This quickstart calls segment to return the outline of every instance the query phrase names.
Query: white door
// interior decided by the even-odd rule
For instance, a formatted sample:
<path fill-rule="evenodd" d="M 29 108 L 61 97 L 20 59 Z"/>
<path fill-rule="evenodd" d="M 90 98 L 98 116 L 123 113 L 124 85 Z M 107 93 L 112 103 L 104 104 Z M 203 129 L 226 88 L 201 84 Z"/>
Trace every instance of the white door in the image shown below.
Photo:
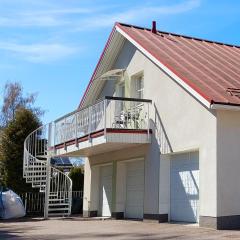
<path fill-rule="evenodd" d="M 191 222 L 198 222 L 199 197 L 199 161 L 198 152 L 190 152 L 192 153 L 187 153 L 175 155 L 171 157 L 171 198 L 170 217 L 172 221 Z"/>
<path fill-rule="evenodd" d="M 142 219 L 143 217 L 144 197 L 144 161 L 142 160 L 140 161 L 136 161 L 127 163 L 127 167 L 126 196 L 126 202 L 125 217 L 128 218 Z"/>
<path fill-rule="evenodd" d="M 100 216 L 109 217 L 111 216 L 112 195 L 112 165 L 108 165 L 110 166 L 105 166 L 101 167 L 100 184 Z"/>

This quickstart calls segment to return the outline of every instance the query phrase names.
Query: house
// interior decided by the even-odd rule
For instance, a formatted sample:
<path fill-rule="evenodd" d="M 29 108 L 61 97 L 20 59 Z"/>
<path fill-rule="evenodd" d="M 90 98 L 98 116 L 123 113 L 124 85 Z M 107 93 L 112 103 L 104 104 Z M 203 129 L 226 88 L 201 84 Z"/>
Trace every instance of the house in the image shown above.
<path fill-rule="evenodd" d="M 200 226 L 221 229 L 229 229 L 240 228 L 240 98 L 240 47 L 166 32 L 158 31 L 154 21 L 151 29 L 119 23 L 115 24 L 79 106 L 79 109 L 59 119 L 54 122 L 54 143 L 52 148 L 55 155 L 77 156 L 85 157 L 85 173 L 83 213 L 85 217 L 103 216 L 116 218 L 147 219 L 163 222 L 173 221 L 199 223 Z"/>

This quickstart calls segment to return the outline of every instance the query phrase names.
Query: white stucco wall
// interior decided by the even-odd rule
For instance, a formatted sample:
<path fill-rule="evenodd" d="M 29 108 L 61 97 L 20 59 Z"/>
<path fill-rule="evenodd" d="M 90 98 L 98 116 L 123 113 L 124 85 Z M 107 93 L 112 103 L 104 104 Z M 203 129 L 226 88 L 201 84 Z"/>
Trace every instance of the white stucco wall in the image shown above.
<path fill-rule="evenodd" d="M 218 111 L 217 114 L 217 155 L 218 161 L 217 166 L 218 172 L 217 176 L 218 202 L 217 206 L 218 212 L 218 216 L 240 215 L 240 111 Z"/>
<path fill-rule="evenodd" d="M 199 149 L 200 169 L 200 215 L 207 216 L 216 216 L 217 212 L 216 205 L 216 157 L 216 117 L 214 111 L 209 111 L 174 81 L 162 71 L 138 50 L 129 50 L 135 47 L 129 43 L 123 47 L 130 48 L 126 51 L 134 53 L 131 60 L 127 59 L 125 67 L 122 59 L 117 60 L 116 69 L 120 61 L 122 67 L 126 68 L 126 75 L 129 80 L 132 76 L 142 71 L 144 75 L 144 98 L 153 100 L 153 105 L 151 111 L 152 126 L 158 127 L 155 130 L 155 135 L 148 153 L 146 160 L 146 182 L 147 190 L 145 199 L 147 208 L 146 211 L 150 213 L 156 208 L 155 203 L 149 197 L 157 199 L 158 192 L 155 185 L 158 185 L 159 177 L 155 169 L 159 169 L 160 156 L 160 149 L 162 153 L 189 151 L 195 149 Z M 167 209 L 165 192 L 164 188 L 169 188 L 168 181 L 168 176 L 166 173 L 166 184 L 162 175 L 161 179 L 162 185 L 160 191 L 164 193 L 159 197 L 160 205 L 159 212 L 163 213 Z M 170 171 L 168 163 L 162 162 L 160 166 Z"/>
<path fill-rule="evenodd" d="M 161 214 L 165 214 L 170 212 L 170 155 L 161 155 L 160 160 L 160 165 L 159 184 L 159 213 Z"/>
<path fill-rule="evenodd" d="M 91 166 L 91 190 L 90 209 L 91 211 L 95 211 L 99 209 L 99 196 L 100 191 L 99 187 L 100 177 L 100 167 L 98 166 Z"/>
<path fill-rule="evenodd" d="M 84 187 L 83 204 L 83 215 L 84 217 L 88 217 L 88 211 L 90 210 L 90 206 L 91 186 L 91 172 L 90 163 L 88 158 L 85 158 L 84 173 Z"/>
<path fill-rule="evenodd" d="M 116 185 L 116 212 L 124 212 L 125 210 L 126 191 L 126 163 L 123 161 L 121 161 L 117 163 L 117 168 Z"/>
<path fill-rule="evenodd" d="M 144 77 L 144 98 L 154 101 L 150 110 L 151 116 L 151 126 L 154 132 L 152 142 L 150 147 L 146 149 L 145 156 L 145 193 L 144 214 L 168 213 L 169 205 L 169 195 L 170 183 L 169 179 L 170 167 L 169 161 L 167 155 L 161 155 L 160 153 L 165 154 L 195 150 L 199 150 L 200 180 L 200 215 L 213 217 L 217 216 L 217 209 L 216 205 L 217 199 L 217 180 L 216 173 L 217 169 L 216 136 L 217 123 L 214 111 L 210 111 L 203 106 L 187 92 L 146 57 L 131 44 L 127 42 L 124 46 L 117 60 L 114 68 L 126 68 L 125 76 L 126 84 L 126 91 L 130 92 L 130 80 L 133 75 L 143 71 Z M 133 149 L 129 156 L 129 152 L 123 151 L 109 154 L 109 153 L 91 158 L 91 164 L 116 160 L 120 158 L 126 159 L 139 154 L 137 149 Z M 108 80 L 104 89 L 104 95 L 112 95 L 112 89 Z M 117 205 L 120 209 L 122 199 L 117 199 Z"/>

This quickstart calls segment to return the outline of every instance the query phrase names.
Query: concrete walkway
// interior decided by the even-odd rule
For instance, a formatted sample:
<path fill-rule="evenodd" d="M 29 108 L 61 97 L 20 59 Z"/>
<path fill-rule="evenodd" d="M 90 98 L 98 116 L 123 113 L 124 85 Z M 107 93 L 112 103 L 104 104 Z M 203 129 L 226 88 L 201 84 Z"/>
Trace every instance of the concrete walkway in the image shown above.
<path fill-rule="evenodd" d="M 79 218 L 71 218 L 69 219 L 53 219 L 44 221 L 40 219 L 26 219 L 19 221 L 12 222 L 10 221 L 0 221 L 0 240 L 8 239 L 25 240 L 60 240 L 89 239 L 87 240 L 96 239 L 149 239 L 153 240 L 157 239 L 164 240 L 179 239 L 186 240 L 205 239 L 203 240 L 212 239 L 225 239 L 223 240 L 232 239 L 240 239 L 240 231 L 217 231 L 209 229 L 200 228 L 193 225 L 169 224 L 163 224 L 144 222 L 133 221 L 97 220 L 85 221 Z"/>

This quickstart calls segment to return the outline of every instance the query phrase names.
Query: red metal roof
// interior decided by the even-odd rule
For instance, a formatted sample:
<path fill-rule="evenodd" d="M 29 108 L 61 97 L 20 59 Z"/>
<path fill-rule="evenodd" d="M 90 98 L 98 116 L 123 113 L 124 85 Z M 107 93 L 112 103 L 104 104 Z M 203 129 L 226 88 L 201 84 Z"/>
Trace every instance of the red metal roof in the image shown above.
<path fill-rule="evenodd" d="M 157 31 L 157 33 L 152 33 L 151 29 L 120 23 L 116 23 L 109 38 L 87 88 L 81 101 L 80 108 L 85 100 L 85 96 L 89 90 L 90 84 L 93 81 L 96 70 L 104 54 L 110 43 L 112 34 L 117 26 L 126 34 L 143 48 L 151 55 L 176 75 L 189 86 L 209 102 L 214 103 L 234 105 L 240 105 L 240 46 L 233 45 L 216 42 L 167 32 Z"/>
<path fill-rule="evenodd" d="M 125 24 L 118 23 L 117 26 L 160 62 L 173 72 L 186 83 L 207 100 L 212 103 L 230 104 L 235 105 L 240 105 L 240 47 L 232 45 L 180 35 L 166 32 L 157 31 L 157 33 L 152 33 L 150 29 L 143 28 Z"/>

